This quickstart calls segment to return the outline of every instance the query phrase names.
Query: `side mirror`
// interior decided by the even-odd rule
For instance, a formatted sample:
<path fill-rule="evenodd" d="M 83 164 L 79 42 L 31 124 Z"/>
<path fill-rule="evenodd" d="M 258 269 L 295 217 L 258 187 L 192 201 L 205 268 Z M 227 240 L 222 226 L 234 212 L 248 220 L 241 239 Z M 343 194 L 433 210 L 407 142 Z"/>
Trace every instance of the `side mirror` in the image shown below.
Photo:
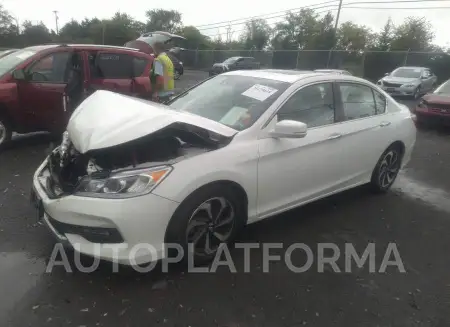
<path fill-rule="evenodd" d="M 302 138 L 306 136 L 307 132 L 307 125 L 301 122 L 290 120 L 281 120 L 283 121 L 277 122 L 273 130 L 269 132 L 269 135 L 274 138 Z"/>
<path fill-rule="evenodd" d="M 17 69 L 13 71 L 12 75 L 15 80 L 26 80 L 26 76 L 25 73 L 23 69 Z"/>

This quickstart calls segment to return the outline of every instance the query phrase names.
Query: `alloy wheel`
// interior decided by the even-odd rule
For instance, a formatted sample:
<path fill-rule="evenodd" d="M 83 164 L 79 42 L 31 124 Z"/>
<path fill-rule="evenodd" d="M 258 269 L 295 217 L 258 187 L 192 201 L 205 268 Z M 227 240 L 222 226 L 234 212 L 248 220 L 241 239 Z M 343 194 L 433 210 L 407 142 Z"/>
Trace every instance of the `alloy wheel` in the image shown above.
<path fill-rule="evenodd" d="M 421 86 L 417 87 L 414 93 L 414 99 L 418 99 L 420 96 L 420 87 Z"/>
<path fill-rule="evenodd" d="M 400 156 L 398 152 L 394 150 L 390 150 L 390 151 L 386 153 L 381 163 L 379 171 L 379 184 L 381 188 L 386 189 L 390 187 L 393 183 L 400 169 L 400 162 L 401 164 Z"/>
<path fill-rule="evenodd" d="M 194 255 L 199 256 L 210 256 L 214 254 L 222 243 L 226 243 L 229 239 L 233 230 L 235 222 L 235 211 L 231 203 L 225 197 L 214 197 L 204 202 L 194 211 L 189 220 L 186 234 L 187 242 L 193 244 Z"/>

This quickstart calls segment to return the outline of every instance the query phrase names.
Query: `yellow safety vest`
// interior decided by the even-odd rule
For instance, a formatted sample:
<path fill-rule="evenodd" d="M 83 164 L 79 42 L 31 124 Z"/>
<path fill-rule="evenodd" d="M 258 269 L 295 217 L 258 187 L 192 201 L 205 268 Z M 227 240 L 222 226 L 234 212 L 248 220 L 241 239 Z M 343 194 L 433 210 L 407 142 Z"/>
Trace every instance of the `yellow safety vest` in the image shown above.
<path fill-rule="evenodd" d="M 161 53 L 156 59 L 157 60 L 163 65 L 164 73 L 164 91 L 170 91 L 174 90 L 174 68 L 173 64 L 171 60 L 165 53 Z"/>

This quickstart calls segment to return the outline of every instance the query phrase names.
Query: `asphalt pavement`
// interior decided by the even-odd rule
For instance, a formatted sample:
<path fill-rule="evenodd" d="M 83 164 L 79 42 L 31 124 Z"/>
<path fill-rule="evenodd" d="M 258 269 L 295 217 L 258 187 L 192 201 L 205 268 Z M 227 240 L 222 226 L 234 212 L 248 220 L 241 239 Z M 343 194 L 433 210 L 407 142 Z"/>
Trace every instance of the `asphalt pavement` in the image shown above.
<path fill-rule="evenodd" d="M 28 203 L 32 174 L 43 159 L 51 139 L 45 134 L 15 136 L 14 146 L 0 155 L 0 326 L 93 326 L 123 327 L 148 326 L 221 326 L 236 327 L 259 326 L 371 326 L 431 326 L 450 326 L 450 265 L 448 253 L 450 246 L 450 129 L 418 130 L 417 142 L 411 161 L 388 194 L 375 196 L 362 187 L 249 226 L 240 237 L 239 242 L 273 243 L 282 242 L 285 249 L 271 250 L 272 254 L 282 254 L 290 244 L 302 242 L 316 252 L 318 243 L 336 243 L 341 250 L 349 242 L 361 254 L 369 243 L 374 243 L 376 251 L 375 273 L 366 265 L 345 273 L 343 260 L 337 261 L 341 272 L 336 272 L 328 267 L 323 273 L 314 267 L 303 273 L 294 273 L 282 262 L 272 262 L 268 273 L 263 272 L 262 250 L 252 251 L 250 273 L 244 273 L 244 253 L 237 249 L 230 251 L 238 273 L 232 273 L 224 266 L 215 273 L 188 273 L 181 269 L 175 269 L 167 273 L 154 272 L 141 274 L 125 269 L 116 274 L 111 273 L 110 266 L 104 263 L 95 272 L 87 274 L 75 270 L 68 274 L 61 265 L 48 274 L 45 270 L 55 242 L 44 227 L 37 224 L 35 211 Z M 395 243 L 406 273 L 399 272 L 398 266 L 389 266 L 383 274 L 379 272 L 388 243 Z M 176 86 L 181 89 L 201 81 L 205 73 L 187 71 Z M 305 259 L 300 251 L 292 253 L 292 261 L 300 265 Z"/>

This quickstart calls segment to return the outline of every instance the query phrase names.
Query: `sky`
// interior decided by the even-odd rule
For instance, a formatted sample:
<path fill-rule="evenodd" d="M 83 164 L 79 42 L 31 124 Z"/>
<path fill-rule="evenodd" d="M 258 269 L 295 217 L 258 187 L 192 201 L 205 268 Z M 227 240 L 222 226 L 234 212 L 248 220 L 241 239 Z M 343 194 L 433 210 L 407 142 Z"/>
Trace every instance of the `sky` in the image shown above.
<path fill-rule="evenodd" d="M 214 37 L 221 33 L 222 40 L 226 38 L 226 27 L 217 28 L 213 26 L 200 26 L 207 24 L 218 23 L 256 16 L 265 15 L 269 17 L 284 15 L 284 11 L 307 6 L 318 7 L 317 12 L 329 10 L 334 3 L 317 5 L 331 0 L 304 0 L 300 2 L 296 0 L 272 1 L 259 1 L 255 6 L 251 1 L 231 0 L 217 2 L 202 0 L 175 0 L 165 1 L 159 0 L 147 1 L 137 0 L 128 2 L 120 0 L 0 0 L 0 2 L 20 23 L 26 20 L 30 20 L 35 23 L 41 21 L 51 29 L 55 29 L 55 17 L 53 11 L 58 10 L 60 28 L 71 19 L 80 20 L 86 17 L 108 18 L 118 11 L 128 14 L 141 21 L 145 21 L 145 11 L 156 8 L 173 9 L 181 12 L 184 25 L 193 25 L 199 28 L 203 34 Z M 351 21 L 357 24 L 365 25 L 378 32 L 385 24 L 389 15 L 395 24 L 400 24 L 407 16 L 415 16 L 424 17 L 432 23 L 435 34 L 434 43 L 441 46 L 450 46 L 450 38 L 448 18 L 450 14 L 450 0 L 440 0 L 424 1 L 413 3 L 394 3 L 388 0 L 343 0 L 343 6 L 339 22 Z M 237 37 L 244 26 L 231 21 L 233 37 Z M 267 20 L 269 24 L 273 25 L 284 17 L 275 17 Z M 372 8 L 376 7 L 381 9 L 368 9 L 346 8 L 346 6 L 368 7 Z M 363 1 L 375 1 L 383 3 L 371 4 L 354 4 Z M 445 9 L 419 9 L 424 7 L 449 7 Z M 394 7 L 401 8 L 417 8 L 415 9 L 390 9 Z M 338 11 L 332 11 L 334 15 Z"/>

